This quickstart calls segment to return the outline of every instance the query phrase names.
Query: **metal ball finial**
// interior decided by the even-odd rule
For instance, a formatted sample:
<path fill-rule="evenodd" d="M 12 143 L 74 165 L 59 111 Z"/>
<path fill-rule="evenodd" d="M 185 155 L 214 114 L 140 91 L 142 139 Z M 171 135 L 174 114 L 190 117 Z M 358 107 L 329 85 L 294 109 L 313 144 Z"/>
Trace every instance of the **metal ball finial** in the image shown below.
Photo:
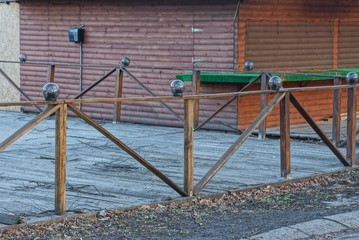
<path fill-rule="evenodd" d="M 350 85 L 354 85 L 358 83 L 358 74 L 355 72 L 349 72 L 346 76 L 347 83 Z"/>
<path fill-rule="evenodd" d="M 282 79 L 278 76 L 272 76 L 269 80 L 269 84 L 270 90 L 275 90 L 277 91 L 282 88 Z"/>
<path fill-rule="evenodd" d="M 252 71 L 254 67 L 254 63 L 251 61 L 245 61 L 244 65 L 245 71 Z"/>
<path fill-rule="evenodd" d="M 58 85 L 54 83 L 46 83 L 43 87 L 42 92 L 45 99 L 45 101 L 55 101 L 57 100 L 60 93 L 60 89 Z"/>
<path fill-rule="evenodd" d="M 121 62 L 121 67 L 124 68 L 128 67 L 130 64 L 130 59 L 127 57 L 123 57 L 120 62 Z"/>
<path fill-rule="evenodd" d="M 181 80 L 175 79 L 177 80 L 173 80 L 170 84 L 170 88 L 173 95 L 174 96 L 182 96 L 184 91 L 185 91 L 185 83 Z"/>
<path fill-rule="evenodd" d="M 19 57 L 19 59 L 21 63 L 25 63 L 27 61 L 27 57 L 25 53 L 20 52 Z"/>

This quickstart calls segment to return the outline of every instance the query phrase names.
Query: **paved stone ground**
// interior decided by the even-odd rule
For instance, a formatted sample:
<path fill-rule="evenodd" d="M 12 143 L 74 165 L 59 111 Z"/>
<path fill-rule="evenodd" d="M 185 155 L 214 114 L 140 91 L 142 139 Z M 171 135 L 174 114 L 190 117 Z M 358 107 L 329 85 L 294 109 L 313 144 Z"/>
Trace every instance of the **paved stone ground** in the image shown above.
<path fill-rule="evenodd" d="M 359 233 L 351 233 L 344 232 L 353 229 L 359 229 L 359 211 L 354 211 L 346 213 L 329 216 L 314 220 L 285 227 L 280 228 L 269 231 L 265 233 L 256 235 L 251 237 L 242 239 L 243 240 L 270 240 L 274 239 L 279 240 L 290 240 L 311 239 L 315 239 L 311 236 L 318 236 L 316 239 L 359 239 Z"/>
<path fill-rule="evenodd" d="M 125 207 L 180 197 L 177 193 L 98 132 L 78 118 L 68 118 L 67 140 L 67 210 L 72 211 L 84 210 L 91 211 L 108 208 Z M 54 152 L 55 130 L 54 117 L 51 116 L 0 154 L 0 212 L 23 214 L 34 216 L 40 212 L 50 211 L 54 209 Z M 261 140 L 254 136 L 248 139 L 234 156 L 203 190 L 202 194 L 216 193 L 266 183 L 282 181 L 280 177 L 279 139 Z M 100 124 L 120 139 L 181 186 L 183 185 L 183 128 L 176 128 L 123 123 L 117 124 L 103 120 Z M 296 178 L 343 169 L 342 165 L 325 145 L 294 141 L 291 144 L 292 172 L 291 178 Z M 199 180 L 232 144 L 238 138 L 238 134 L 203 130 L 195 132 L 195 183 Z M 35 116 L 30 114 L 1 111 L 0 116 L 0 142 L 5 139 Z"/>

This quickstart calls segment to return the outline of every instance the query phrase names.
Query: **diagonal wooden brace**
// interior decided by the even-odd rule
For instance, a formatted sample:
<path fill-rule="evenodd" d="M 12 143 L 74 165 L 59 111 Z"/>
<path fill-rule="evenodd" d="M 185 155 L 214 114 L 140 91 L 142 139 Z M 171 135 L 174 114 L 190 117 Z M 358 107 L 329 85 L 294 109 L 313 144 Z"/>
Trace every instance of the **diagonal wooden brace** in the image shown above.
<path fill-rule="evenodd" d="M 152 165 L 142 157 L 121 141 L 108 131 L 97 123 L 87 115 L 83 112 L 74 106 L 68 103 L 68 107 L 77 115 L 89 124 L 118 146 L 132 157 L 141 164 L 154 174 L 171 187 L 178 193 L 182 196 L 187 196 L 187 193 L 175 183 L 160 171 Z"/>
<path fill-rule="evenodd" d="M 4 151 L 5 149 L 21 137 L 27 133 L 35 127 L 45 119 L 57 111 L 60 107 L 60 105 L 58 105 L 52 106 L 54 105 L 50 106 L 33 119 L 26 124 L 2 142 L 0 144 L 0 152 Z"/>
<path fill-rule="evenodd" d="M 197 127 L 196 126 L 195 131 L 201 128 L 206 124 L 212 119 L 226 107 L 230 104 L 239 97 L 237 96 L 232 96 L 230 99 L 219 108 L 210 116 Z M 260 74 L 259 76 L 258 76 L 254 78 L 245 86 L 239 91 L 237 92 L 242 92 L 246 90 L 249 87 L 255 84 L 257 81 L 261 76 Z"/>
<path fill-rule="evenodd" d="M 323 141 L 336 156 L 343 164 L 345 166 L 350 166 L 343 154 L 340 151 L 331 141 L 329 138 L 323 131 L 315 122 L 307 112 L 293 95 L 294 94 L 290 94 L 290 101 L 292 104 L 298 111 L 302 116 L 319 136 Z"/>
<path fill-rule="evenodd" d="M 156 95 L 147 87 L 140 81 L 130 72 L 127 69 L 123 68 L 121 69 L 125 72 L 135 81 L 146 91 L 152 96 L 155 97 Z M 179 121 L 183 121 L 183 118 L 175 112 L 172 108 L 162 101 L 159 101 L 161 105 L 170 111 Z"/>
<path fill-rule="evenodd" d="M 18 87 L 12 79 L 0 68 L 0 73 L 13 87 L 17 89 L 24 98 L 28 101 L 32 101 L 30 97 L 19 87 Z M 34 105 L 36 109 L 40 112 L 42 112 L 42 109 L 36 105 Z"/>
<path fill-rule="evenodd" d="M 239 148 L 246 140 L 255 130 L 266 118 L 272 111 L 276 105 L 280 102 L 285 95 L 285 92 L 281 92 L 276 94 L 269 104 L 263 109 L 252 123 L 240 136 L 232 145 L 215 164 L 207 173 L 198 183 L 195 187 L 194 195 L 197 195 L 201 190 L 214 176 L 228 161 L 236 152 Z"/>

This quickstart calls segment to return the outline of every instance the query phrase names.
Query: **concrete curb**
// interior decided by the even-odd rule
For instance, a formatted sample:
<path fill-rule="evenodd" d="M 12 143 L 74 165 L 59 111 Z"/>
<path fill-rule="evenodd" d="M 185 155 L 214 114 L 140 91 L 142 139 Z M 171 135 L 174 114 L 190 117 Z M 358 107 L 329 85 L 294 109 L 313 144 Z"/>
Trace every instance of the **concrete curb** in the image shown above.
<path fill-rule="evenodd" d="M 319 236 L 327 234 L 340 232 L 344 230 L 355 229 L 359 228 L 359 210 L 351 212 L 333 215 L 310 221 L 289 226 L 283 227 L 269 231 L 268 232 L 252 236 L 247 238 L 243 238 L 242 240 L 270 240 L 274 239 L 279 240 L 293 240 L 306 239 L 313 236 Z"/>

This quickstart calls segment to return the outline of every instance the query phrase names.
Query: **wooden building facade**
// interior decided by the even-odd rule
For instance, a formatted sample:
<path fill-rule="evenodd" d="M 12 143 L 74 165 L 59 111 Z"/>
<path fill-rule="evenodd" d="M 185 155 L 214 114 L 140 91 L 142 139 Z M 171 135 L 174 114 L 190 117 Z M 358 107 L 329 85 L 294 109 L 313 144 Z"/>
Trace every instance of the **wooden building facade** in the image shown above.
<path fill-rule="evenodd" d="M 359 2 L 352 0 L 320 0 L 316 1 L 304 0 L 194 0 L 153 0 L 149 1 L 139 0 L 95 1 L 73 0 L 22 0 L 20 6 L 20 19 L 21 51 L 27 53 L 29 61 L 80 63 L 80 58 L 84 64 L 116 65 L 123 56 L 131 58 L 130 72 L 158 96 L 170 95 L 168 84 L 179 74 L 194 68 L 216 69 L 224 71 L 242 69 L 245 59 L 254 61 L 256 70 L 279 70 L 283 71 L 328 69 L 342 67 L 357 67 L 359 28 Z M 59 84 L 61 89 L 61 98 L 70 98 L 111 70 L 85 67 L 81 70 L 77 67 L 56 67 L 55 82 Z M 124 121 L 177 126 L 183 125 L 170 112 L 158 103 L 138 103 L 132 104 L 124 104 L 121 116 Z M 251 118 L 245 118 L 250 113 L 258 113 L 256 99 L 241 99 L 227 107 L 216 117 L 214 127 L 226 125 L 244 127 Z M 47 78 L 47 66 L 22 65 L 21 70 L 21 87 L 34 99 L 41 99 L 41 89 Z M 201 85 L 201 93 L 235 92 L 241 89 L 244 84 L 222 83 L 207 83 Z M 96 118 L 111 119 L 113 112 L 113 104 L 90 104 L 82 106 L 84 110 Z M 85 97 L 114 97 L 115 76 L 112 76 L 88 93 Z M 68 41 L 68 28 L 83 24 L 85 31 L 85 40 L 80 57 L 80 45 Z M 149 95 L 134 81 L 125 75 L 123 96 L 128 97 Z M 226 99 L 201 101 L 200 116 L 203 120 L 224 103 Z M 167 102 L 178 114 L 183 115 L 183 106 L 177 103 Z M 317 105 L 330 104 L 331 97 Z M 323 110 L 317 107 L 313 114 L 320 114 Z M 185 94 L 191 94 L 191 88 L 189 83 Z M 309 103 L 314 101 L 306 96 Z"/>
<path fill-rule="evenodd" d="M 246 0 L 241 4 L 240 13 L 240 19 L 239 34 L 241 37 L 240 42 L 244 44 L 240 49 L 240 64 L 245 59 L 253 59 L 259 69 L 290 70 L 305 70 L 338 68 L 358 67 L 358 60 L 359 46 L 356 44 L 359 39 L 359 28 L 358 24 L 359 16 L 359 2 L 351 0 L 338 1 L 336 0 L 321 0 L 317 1 L 301 0 L 297 1 L 293 0 L 266 0 L 262 1 L 256 0 Z"/>

